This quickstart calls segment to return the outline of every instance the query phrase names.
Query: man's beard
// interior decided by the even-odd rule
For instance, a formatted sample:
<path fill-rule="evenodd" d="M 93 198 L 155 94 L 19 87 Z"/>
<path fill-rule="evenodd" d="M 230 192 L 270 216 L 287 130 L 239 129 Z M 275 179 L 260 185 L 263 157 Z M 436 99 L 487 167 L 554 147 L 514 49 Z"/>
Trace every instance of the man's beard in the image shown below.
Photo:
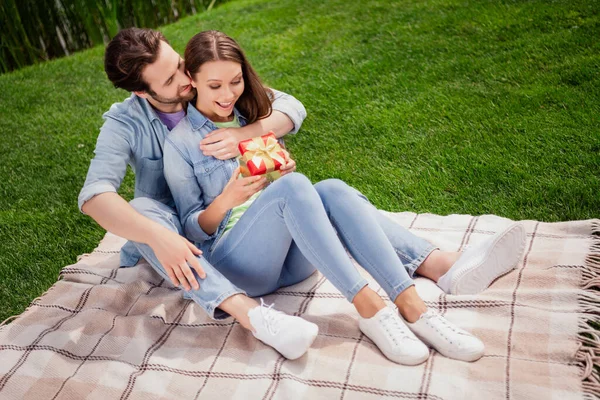
<path fill-rule="evenodd" d="M 178 104 L 191 101 L 196 95 L 196 88 L 191 87 L 188 93 L 171 98 L 164 97 L 159 95 L 155 92 L 149 89 L 147 92 L 156 102 L 163 104 Z"/>

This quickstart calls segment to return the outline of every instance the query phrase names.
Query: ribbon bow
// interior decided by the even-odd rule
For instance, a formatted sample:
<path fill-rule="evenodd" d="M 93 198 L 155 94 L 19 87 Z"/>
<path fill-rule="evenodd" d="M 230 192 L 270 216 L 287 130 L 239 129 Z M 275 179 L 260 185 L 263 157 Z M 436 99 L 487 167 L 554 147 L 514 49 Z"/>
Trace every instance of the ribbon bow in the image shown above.
<path fill-rule="evenodd" d="M 275 164 L 274 160 L 279 162 L 281 165 L 285 164 L 285 159 L 279 154 L 282 150 L 278 142 L 273 135 L 266 136 L 266 139 L 263 137 L 252 138 L 246 146 L 246 151 L 242 157 L 246 163 L 252 162 L 257 167 L 255 168 L 260 169 L 261 163 L 265 163 L 266 171 L 267 173 L 275 170 Z"/>

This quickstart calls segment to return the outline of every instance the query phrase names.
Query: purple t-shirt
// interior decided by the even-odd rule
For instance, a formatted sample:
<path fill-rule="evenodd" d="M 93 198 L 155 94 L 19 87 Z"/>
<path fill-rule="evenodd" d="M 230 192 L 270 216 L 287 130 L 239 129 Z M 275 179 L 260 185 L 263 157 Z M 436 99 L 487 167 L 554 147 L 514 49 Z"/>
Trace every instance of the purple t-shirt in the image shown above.
<path fill-rule="evenodd" d="M 173 113 L 164 113 L 159 111 L 155 109 L 155 111 L 160 119 L 167 127 L 169 131 L 173 129 L 180 121 L 180 120 L 184 118 L 186 114 L 185 108 L 180 111 Z"/>

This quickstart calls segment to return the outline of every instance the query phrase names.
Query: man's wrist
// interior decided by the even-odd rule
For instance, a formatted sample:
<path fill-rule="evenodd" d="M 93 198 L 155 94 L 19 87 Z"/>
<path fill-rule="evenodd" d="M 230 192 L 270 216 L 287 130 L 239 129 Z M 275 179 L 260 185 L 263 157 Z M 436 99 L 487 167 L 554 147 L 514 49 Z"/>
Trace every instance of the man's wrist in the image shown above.
<path fill-rule="evenodd" d="M 262 132 L 260 123 L 255 123 L 247 125 L 236 130 L 236 139 L 238 143 L 244 140 L 251 139 L 260 136 L 267 132 Z"/>
<path fill-rule="evenodd" d="M 153 248 L 156 242 L 160 240 L 166 229 L 162 225 L 152 222 L 149 228 L 145 232 L 145 236 L 143 242 L 152 248 Z"/>

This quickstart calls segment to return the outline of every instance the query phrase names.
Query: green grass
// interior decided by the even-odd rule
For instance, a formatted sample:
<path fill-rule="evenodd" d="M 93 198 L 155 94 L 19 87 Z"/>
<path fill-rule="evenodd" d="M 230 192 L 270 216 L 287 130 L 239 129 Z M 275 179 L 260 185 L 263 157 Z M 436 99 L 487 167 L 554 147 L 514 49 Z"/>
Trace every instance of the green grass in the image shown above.
<path fill-rule="evenodd" d="M 292 93 L 304 103 L 310 113 L 301 132 L 287 142 L 302 172 L 315 181 L 330 177 L 340 177 L 366 194 L 378 207 L 393 211 L 484 214 L 491 213 L 515 219 L 554 221 L 597 218 L 600 210 L 600 12 L 599 1 L 524 1 L 406 0 L 402 1 L 238 0 L 163 28 L 175 48 L 182 52 L 188 38 L 202 29 L 221 29 L 238 40 L 265 81 L 273 87 Z M 19 312 L 54 283 L 61 268 L 76 261 L 76 255 L 93 250 L 104 231 L 77 210 L 76 199 L 86 174 L 104 112 L 114 102 L 122 100 L 127 94 L 111 87 L 102 70 L 103 48 L 98 47 L 75 55 L 0 76 L 0 320 Z M 128 175 L 121 193 L 131 199 L 133 178 Z"/>

